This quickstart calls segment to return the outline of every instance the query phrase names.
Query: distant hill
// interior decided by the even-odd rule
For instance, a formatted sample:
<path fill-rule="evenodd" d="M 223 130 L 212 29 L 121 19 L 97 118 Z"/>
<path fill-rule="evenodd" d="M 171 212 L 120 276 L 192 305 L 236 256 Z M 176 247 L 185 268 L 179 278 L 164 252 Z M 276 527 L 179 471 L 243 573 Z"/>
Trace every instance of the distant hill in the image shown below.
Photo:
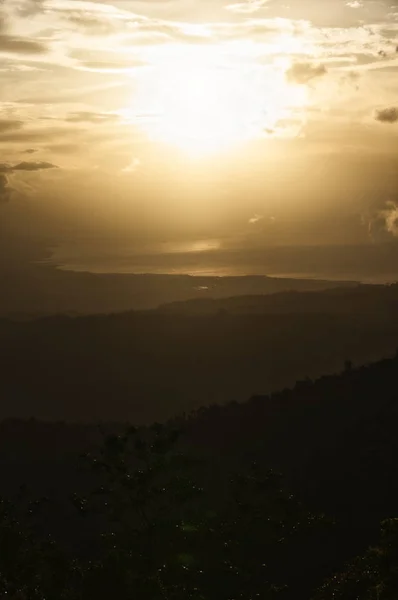
<path fill-rule="evenodd" d="M 275 469 L 282 471 L 293 486 L 300 488 L 302 494 L 337 514 L 350 514 L 342 497 L 355 499 L 358 519 L 362 510 L 380 512 L 380 518 L 389 511 L 393 513 L 398 502 L 398 477 L 389 479 L 392 472 L 398 473 L 398 349 L 394 356 L 354 368 L 349 361 L 339 373 L 322 376 L 314 380 L 307 378 L 298 381 L 291 387 L 264 396 L 256 395 L 241 403 L 229 402 L 224 405 L 204 406 L 174 417 L 168 422 L 183 429 L 183 447 L 199 450 L 201 454 L 233 460 L 243 456 L 261 456 Z M 104 433 L 124 431 L 124 422 L 93 422 L 85 424 L 59 422 L 45 422 L 35 419 L 6 419 L 0 422 L 0 482 L 3 469 L 12 464 L 12 479 L 17 483 L 19 478 L 18 467 L 24 464 L 44 468 L 52 464 L 56 469 L 64 461 L 74 461 L 80 453 L 98 447 Z M 55 484 L 51 476 L 47 481 L 50 488 Z M 33 471 L 28 478 L 34 479 Z"/>
<path fill-rule="evenodd" d="M 45 265 L 39 265 L 19 269 L 7 270 L 4 266 L 0 270 L 0 288 L 7 291 L 0 296 L 0 316 L 27 319 L 48 315 L 61 314 L 94 314 L 156 308 L 163 303 L 206 297 L 217 298 L 253 294 L 269 294 L 289 290 L 321 290 L 338 286 L 347 287 L 355 285 L 351 282 L 334 282 L 318 280 L 285 279 L 262 276 L 222 277 L 203 277 L 183 275 L 141 275 L 119 274 L 99 274 L 65 271 Z"/>
<path fill-rule="evenodd" d="M 201 305 L 188 303 L 158 310 L 85 317 L 52 317 L 25 322 L 8 320 L 0 320 L 0 418 L 13 417 L 76 421 L 133 421 L 140 424 L 169 418 L 176 414 L 214 403 L 224 403 L 232 400 L 243 401 L 252 394 L 263 394 L 293 385 L 297 380 L 339 371 L 347 358 L 359 365 L 389 355 L 397 347 L 398 325 L 396 314 L 398 286 L 363 287 L 319 292 L 295 292 L 264 296 L 210 301 Z"/>
<path fill-rule="evenodd" d="M 398 284 L 390 285 L 354 285 L 347 288 L 341 287 L 336 287 L 319 291 L 305 290 L 299 291 L 295 290 L 285 291 L 269 295 L 244 295 L 225 298 L 207 298 L 193 299 L 182 302 L 175 302 L 161 306 L 159 312 L 189 315 L 206 315 L 227 312 L 233 314 L 366 314 L 373 314 L 388 311 L 392 313 L 396 308 L 398 300 Z"/>

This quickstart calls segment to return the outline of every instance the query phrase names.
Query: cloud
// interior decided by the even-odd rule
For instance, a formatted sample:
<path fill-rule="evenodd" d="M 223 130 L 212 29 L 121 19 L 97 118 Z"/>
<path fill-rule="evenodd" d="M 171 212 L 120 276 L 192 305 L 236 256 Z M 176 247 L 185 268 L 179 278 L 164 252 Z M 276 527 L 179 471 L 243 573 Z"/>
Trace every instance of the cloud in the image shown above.
<path fill-rule="evenodd" d="M 394 123 L 398 122 L 398 107 L 387 107 L 389 108 L 381 109 L 377 110 L 375 114 L 375 119 L 380 122 L 385 123 Z"/>
<path fill-rule="evenodd" d="M 74 123 L 86 122 L 96 124 L 106 123 L 111 121 L 115 121 L 119 119 L 119 115 L 112 113 L 100 113 L 85 111 L 77 112 L 71 113 L 67 116 L 66 121 Z"/>
<path fill-rule="evenodd" d="M 70 154 L 74 154 L 78 153 L 81 148 L 81 144 L 75 143 L 54 143 L 56 144 L 51 144 L 47 146 L 47 150 L 53 153 Z"/>
<path fill-rule="evenodd" d="M 2 132 L 0 129 L 0 143 L 23 143 L 29 145 L 38 142 L 44 142 L 49 143 L 62 140 L 60 139 L 70 138 L 76 135 L 77 129 L 72 124 L 67 127 L 59 127 L 43 126 L 32 129 L 26 129 L 6 131 Z"/>
<path fill-rule="evenodd" d="M 373 242 L 385 242 L 392 238 L 390 236 L 398 237 L 398 203 L 393 201 L 387 201 L 383 208 L 379 209 L 369 216 L 363 216 L 363 223 L 367 224 L 370 237 Z"/>
<path fill-rule="evenodd" d="M 53 20 L 58 20 L 65 25 L 65 23 L 74 28 L 89 36 L 109 36 L 127 32 L 142 22 L 151 21 L 148 17 L 131 12 L 105 2 L 87 2 L 76 0 L 57 0 L 57 2 L 52 4 L 46 12 L 51 15 Z"/>
<path fill-rule="evenodd" d="M 123 173 L 133 173 L 137 171 L 141 165 L 141 160 L 138 158 L 133 158 L 131 162 L 120 171 Z"/>
<path fill-rule="evenodd" d="M 384 219 L 385 223 L 385 227 L 387 231 L 395 237 L 398 237 L 398 204 L 394 202 L 388 202 L 386 207 L 381 213 Z"/>
<path fill-rule="evenodd" d="M 310 63 L 295 63 L 286 71 L 286 75 L 289 81 L 300 84 L 305 84 L 311 80 L 324 75 L 328 72 L 324 64 L 314 65 Z"/>
<path fill-rule="evenodd" d="M 9 201 L 14 190 L 12 186 L 10 185 L 8 175 L 11 174 L 22 171 L 27 172 L 32 172 L 49 169 L 58 168 L 54 164 L 46 162 L 21 162 L 14 165 L 12 165 L 5 163 L 0 163 L 0 204 L 5 203 Z"/>
<path fill-rule="evenodd" d="M 125 45 L 135 46 L 157 45 L 171 43 L 179 43 L 201 45 L 205 45 L 215 41 L 214 37 L 216 26 L 210 27 L 206 25 L 198 26 L 198 25 L 183 23 L 176 23 L 154 20 L 146 20 L 146 21 L 134 23 L 134 25 L 131 36 L 125 40 Z"/>
<path fill-rule="evenodd" d="M 27 171 L 29 172 L 57 168 L 57 166 L 51 163 L 47 162 L 28 162 L 24 161 L 15 165 L 11 165 L 4 163 L 0 165 L 0 174 L 17 172 L 18 171 Z"/>
<path fill-rule="evenodd" d="M 346 5 L 350 8 L 356 9 L 361 8 L 363 7 L 363 3 L 357 0 L 353 0 L 346 3 Z"/>
<path fill-rule="evenodd" d="M 39 42 L 35 41 L 28 40 L 24 38 L 16 36 L 12 36 L 4 34 L 0 34 L 0 53 L 32 54 L 42 54 L 47 51 L 47 47 L 43 44 Z"/>
<path fill-rule="evenodd" d="M 10 198 L 12 192 L 12 188 L 9 185 L 8 179 L 6 175 L 0 173 L 0 203 L 4 203 L 8 201 Z"/>
<path fill-rule="evenodd" d="M 20 129 L 23 125 L 22 121 L 17 120 L 5 119 L 0 119 L 0 133 L 6 132 L 13 131 L 17 129 Z"/>
<path fill-rule="evenodd" d="M 210 31 L 211 35 L 210 40 L 223 42 L 236 41 L 246 39 L 256 43 L 260 43 L 270 41 L 275 41 L 275 37 L 284 34 L 294 36 L 298 40 L 301 35 L 306 35 L 310 27 L 310 22 L 302 20 L 294 20 L 282 17 L 277 17 L 273 18 L 247 18 L 237 22 L 221 23 L 212 24 Z M 277 53 L 284 49 L 278 48 Z M 267 58 L 273 53 L 271 51 Z"/>
<path fill-rule="evenodd" d="M 75 68 L 82 70 L 87 70 L 101 72 L 113 72 L 130 71 L 138 67 L 148 66 L 148 63 L 138 58 L 131 56 L 126 56 L 126 53 L 122 53 L 115 51 L 88 50 L 86 49 L 78 48 L 73 50 L 69 53 L 69 57 L 79 62 L 78 63 Z"/>
<path fill-rule="evenodd" d="M 264 219 L 264 217 L 265 216 L 256 214 L 248 220 L 249 224 L 255 224 Z"/>
<path fill-rule="evenodd" d="M 228 5 L 225 8 L 230 11 L 236 13 L 251 14 L 260 10 L 268 3 L 268 0 L 247 0 L 244 2 L 236 3 Z"/>
<path fill-rule="evenodd" d="M 35 15 L 39 13 L 43 10 L 43 0 L 25 0 L 22 4 L 17 10 L 18 14 L 22 17 L 29 17 Z"/>
<path fill-rule="evenodd" d="M 67 6 L 63 4 L 53 11 L 54 15 L 78 29 L 88 36 L 114 36 L 116 43 L 121 42 L 125 45 L 147 45 L 179 42 L 201 44 L 211 42 L 210 26 L 190 22 L 174 21 L 150 17 L 123 10 L 110 7 L 100 3 L 94 4 L 84 3 L 85 9 L 77 10 L 73 8 L 75 4 L 82 5 L 76 0 L 73 4 L 70 0 Z M 121 36 L 127 36 L 124 40 Z M 255 0 L 259 2 L 263 0 Z"/>
<path fill-rule="evenodd" d="M 129 60 L 127 59 L 123 61 L 122 60 L 94 61 L 85 61 L 81 62 L 80 67 L 84 70 L 92 71 L 97 72 L 108 72 L 114 73 L 129 72 L 133 69 L 140 68 L 138 67 L 148 66 L 145 62 L 137 60 Z"/>
<path fill-rule="evenodd" d="M 51 163 L 47 162 L 21 162 L 16 165 L 11 169 L 14 171 L 30 171 L 45 170 L 49 169 L 58 168 L 57 166 Z"/>
<path fill-rule="evenodd" d="M 79 27 L 84 29 L 85 33 L 89 35 L 98 36 L 110 35 L 118 31 L 114 23 L 98 17 L 80 12 L 79 13 L 71 14 L 66 17 L 69 22 Z"/>

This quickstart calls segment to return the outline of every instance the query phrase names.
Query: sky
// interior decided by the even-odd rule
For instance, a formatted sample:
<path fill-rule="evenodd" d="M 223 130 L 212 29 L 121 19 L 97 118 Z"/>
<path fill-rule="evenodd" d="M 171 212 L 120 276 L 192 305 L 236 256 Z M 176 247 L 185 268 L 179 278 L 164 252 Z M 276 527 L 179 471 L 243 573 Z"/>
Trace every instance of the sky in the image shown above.
<path fill-rule="evenodd" d="M 42 260 L 77 269 L 101 270 L 138 270 L 195 272 L 195 263 L 205 272 L 206 256 L 228 271 L 239 256 L 240 269 L 250 271 L 253 260 L 258 267 L 271 248 L 291 248 L 292 271 L 295 248 L 377 247 L 398 242 L 398 1 L 370 0 L 239 0 L 116 0 L 105 2 L 73 0 L 2 0 L 0 8 L 0 265 Z"/>

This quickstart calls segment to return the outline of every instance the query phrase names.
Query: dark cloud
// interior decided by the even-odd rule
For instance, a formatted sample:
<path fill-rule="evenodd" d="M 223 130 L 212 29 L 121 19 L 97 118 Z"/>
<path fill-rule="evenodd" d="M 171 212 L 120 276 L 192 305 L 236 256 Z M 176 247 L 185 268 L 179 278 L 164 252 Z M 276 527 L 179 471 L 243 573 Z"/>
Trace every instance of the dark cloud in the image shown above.
<path fill-rule="evenodd" d="M 56 168 L 58 167 L 52 163 L 40 161 L 42 162 L 23 162 L 19 163 L 12 168 L 13 171 L 31 171 L 44 170 Z"/>
<path fill-rule="evenodd" d="M 36 171 L 57 168 L 57 166 L 51 163 L 45 162 L 28 162 L 24 161 L 15 165 L 11 165 L 3 163 L 4 164 L 0 164 L 0 174 L 9 173 L 20 171 Z"/>
<path fill-rule="evenodd" d="M 84 122 L 95 123 L 104 123 L 118 120 L 119 116 L 115 114 L 111 113 L 82 112 L 76 112 L 68 114 L 66 121 L 76 123 Z"/>
<path fill-rule="evenodd" d="M 375 119 L 383 123 L 394 123 L 398 122 L 398 107 L 388 107 L 388 108 L 377 110 L 375 114 Z"/>
<path fill-rule="evenodd" d="M 38 151 L 37 149 L 33 148 L 29 148 L 24 151 L 23 150 L 23 154 L 32 154 Z"/>
<path fill-rule="evenodd" d="M 4 203 L 9 201 L 13 192 L 13 189 L 9 183 L 8 174 L 22 171 L 31 172 L 56 168 L 56 165 L 46 162 L 22 162 L 12 165 L 4 163 L 0 163 L 0 203 Z"/>
<path fill-rule="evenodd" d="M 24 38 L 16 36 L 12 36 L 4 34 L 0 34 L 0 53 L 34 54 L 44 54 L 47 50 L 46 46 L 40 42 L 36 41 L 28 40 Z"/>
<path fill-rule="evenodd" d="M 19 129 L 24 125 L 21 121 L 8 119 L 0 119 L 0 133 L 12 131 Z"/>
<path fill-rule="evenodd" d="M 8 201 L 10 198 L 12 191 L 12 189 L 9 184 L 7 176 L 4 174 L 0 173 L 0 203 L 4 203 Z"/>
<path fill-rule="evenodd" d="M 325 65 L 314 65 L 310 63 L 295 63 L 286 71 L 286 75 L 289 80 L 294 83 L 304 84 L 315 78 L 325 75 L 327 72 Z"/>

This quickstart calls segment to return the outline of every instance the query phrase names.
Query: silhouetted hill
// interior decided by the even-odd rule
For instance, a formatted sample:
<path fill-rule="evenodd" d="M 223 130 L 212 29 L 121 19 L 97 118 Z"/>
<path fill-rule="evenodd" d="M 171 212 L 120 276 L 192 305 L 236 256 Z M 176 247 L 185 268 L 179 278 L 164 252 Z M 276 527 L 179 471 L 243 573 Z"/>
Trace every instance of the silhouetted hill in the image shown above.
<path fill-rule="evenodd" d="M 262 276 L 220 277 L 206 277 L 182 275 L 156 275 L 100 274 L 66 271 L 43 265 L 9 269 L 4 264 L 0 270 L 0 289 L 8 291 L 0 296 L 0 315 L 18 318 L 26 318 L 63 313 L 72 314 L 93 314 L 155 308 L 164 303 L 203 297 L 221 298 L 231 296 L 253 294 L 267 294 L 290 290 L 322 290 L 337 286 L 348 287 L 355 284 L 348 282 L 335 282 L 316 280 L 285 279 Z"/>
<path fill-rule="evenodd" d="M 358 285 L 347 288 L 339 287 L 317 291 L 302 291 L 290 290 L 266 296 L 260 295 L 237 296 L 219 299 L 215 298 L 206 298 L 194 299 L 182 302 L 175 302 L 161 306 L 159 312 L 189 315 L 207 315 L 225 312 L 236 314 L 366 314 L 370 315 L 388 312 L 392 314 L 396 307 L 398 300 L 398 284 L 390 285 Z"/>
<path fill-rule="evenodd" d="M 293 388 L 283 390 L 267 396 L 254 396 L 243 404 L 231 403 L 223 407 L 217 406 L 200 409 L 188 418 L 185 425 L 187 439 L 195 446 L 200 445 L 205 452 L 224 455 L 246 453 L 261 454 L 271 460 L 273 467 L 281 470 L 301 491 L 306 497 L 322 503 L 329 511 L 355 519 L 361 519 L 362 510 L 376 512 L 380 518 L 393 513 L 398 502 L 398 404 L 398 350 L 395 357 L 355 368 L 348 362 L 344 371 L 339 374 L 323 376 L 314 381 L 307 378 L 296 383 Z M 347 497 L 353 501 L 355 507 L 348 508 Z"/>
<path fill-rule="evenodd" d="M 295 384 L 295 380 L 338 371 L 348 357 L 357 364 L 377 359 L 394 351 L 398 337 L 398 321 L 395 316 L 398 297 L 398 286 L 365 286 L 352 289 L 327 291 L 319 293 L 295 292 L 203 303 L 213 309 L 207 314 L 191 310 L 191 303 L 163 310 L 85 317 L 51 317 L 28 322 L 0 320 L 0 416 L 75 421 L 132 421 L 142 423 L 166 419 L 176 414 L 216 402 L 243 401 L 252 394 L 262 394 Z"/>

